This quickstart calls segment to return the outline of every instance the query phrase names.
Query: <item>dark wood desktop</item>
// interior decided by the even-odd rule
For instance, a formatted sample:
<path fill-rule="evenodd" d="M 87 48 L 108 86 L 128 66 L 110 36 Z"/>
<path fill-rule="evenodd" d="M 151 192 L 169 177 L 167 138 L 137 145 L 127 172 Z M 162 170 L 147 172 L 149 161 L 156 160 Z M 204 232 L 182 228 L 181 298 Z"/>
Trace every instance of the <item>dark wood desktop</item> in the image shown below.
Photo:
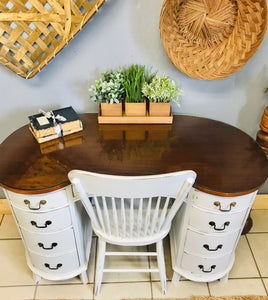
<path fill-rule="evenodd" d="M 103 173 L 127 175 L 135 175 L 156 174 L 191 169 L 197 173 L 197 177 L 194 187 L 207 193 L 223 196 L 233 196 L 245 194 L 256 190 L 265 182 L 268 172 L 268 163 L 264 153 L 252 138 L 237 128 L 224 123 L 209 119 L 190 116 L 176 115 L 172 125 L 100 125 L 97 121 L 97 114 L 81 114 L 84 131 L 41 144 L 37 143 L 26 125 L 17 130 L 3 141 L 0 148 L 0 185 L 5 188 L 19 193 L 38 194 L 56 190 L 69 184 L 67 173 L 74 168 Z"/>

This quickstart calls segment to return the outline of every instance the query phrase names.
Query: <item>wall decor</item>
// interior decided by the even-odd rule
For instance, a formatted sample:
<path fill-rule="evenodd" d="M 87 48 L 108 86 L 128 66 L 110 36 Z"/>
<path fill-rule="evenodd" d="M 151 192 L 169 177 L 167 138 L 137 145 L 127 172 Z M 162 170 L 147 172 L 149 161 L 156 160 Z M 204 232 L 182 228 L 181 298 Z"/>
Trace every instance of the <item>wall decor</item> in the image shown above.
<path fill-rule="evenodd" d="M 82 28 L 106 0 L 29 0 L 9 0 L 5 1 L 1 1 L 0 8 L 0 62 L 19 75 L 27 79 L 34 76 L 60 51 L 72 40 L 76 33 L 82 29 Z"/>
<path fill-rule="evenodd" d="M 195 78 L 208 80 L 212 80 L 224 78 L 234 73 L 244 66 L 247 61 L 254 55 L 264 38 L 267 28 L 267 4 L 265 0 L 164 0 L 159 22 L 161 39 L 165 50 L 169 58 L 178 69 L 189 76 Z"/>

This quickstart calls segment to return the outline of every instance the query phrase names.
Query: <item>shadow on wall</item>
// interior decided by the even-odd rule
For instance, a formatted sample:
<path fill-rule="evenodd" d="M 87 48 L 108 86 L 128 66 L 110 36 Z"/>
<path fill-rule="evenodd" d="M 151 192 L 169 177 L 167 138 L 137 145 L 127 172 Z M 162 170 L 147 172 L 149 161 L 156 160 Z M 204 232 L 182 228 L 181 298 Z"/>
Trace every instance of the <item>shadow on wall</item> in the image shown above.
<path fill-rule="evenodd" d="M 241 109 L 240 113 L 238 117 L 238 127 L 245 131 L 252 137 L 256 140 L 257 131 L 261 128 L 259 127 L 264 109 L 268 104 L 268 93 L 265 94 L 265 90 L 268 86 L 268 67 L 264 66 L 261 70 L 258 75 L 250 79 L 247 83 L 245 89 L 245 105 Z"/>

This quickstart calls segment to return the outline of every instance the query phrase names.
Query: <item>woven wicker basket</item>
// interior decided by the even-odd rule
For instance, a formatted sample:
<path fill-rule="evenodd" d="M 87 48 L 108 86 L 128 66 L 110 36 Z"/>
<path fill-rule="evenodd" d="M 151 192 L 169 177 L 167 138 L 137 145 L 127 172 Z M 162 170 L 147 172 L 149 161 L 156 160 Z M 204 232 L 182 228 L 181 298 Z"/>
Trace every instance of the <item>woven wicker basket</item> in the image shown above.
<path fill-rule="evenodd" d="M 11 0 L 0 2 L 0 62 L 24 78 L 31 78 L 39 72 L 61 49 L 65 47 L 74 36 L 94 14 L 104 2 L 106 0 Z"/>
<path fill-rule="evenodd" d="M 212 80 L 224 78 L 232 74 L 237 71 L 254 55 L 264 38 L 267 27 L 267 7 L 266 0 L 164 0 L 160 18 L 160 32 L 163 45 L 168 56 L 175 66 L 184 73 L 194 78 Z"/>

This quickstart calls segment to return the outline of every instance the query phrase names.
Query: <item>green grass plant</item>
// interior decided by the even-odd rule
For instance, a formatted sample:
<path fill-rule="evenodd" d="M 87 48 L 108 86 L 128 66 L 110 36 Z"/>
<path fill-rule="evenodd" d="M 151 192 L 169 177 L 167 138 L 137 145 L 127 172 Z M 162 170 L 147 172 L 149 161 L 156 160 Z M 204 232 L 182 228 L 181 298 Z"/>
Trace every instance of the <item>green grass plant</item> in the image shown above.
<path fill-rule="evenodd" d="M 142 88 L 145 81 L 145 77 L 144 73 L 146 68 L 142 65 L 132 64 L 124 69 L 123 71 L 124 75 L 124 80 L 123 78 L 122 84 L 125 90 L 126 96 L 126 102 L 135 103 L 139 103 L 144 102 L 144 97 L 142 93 Z"/>

